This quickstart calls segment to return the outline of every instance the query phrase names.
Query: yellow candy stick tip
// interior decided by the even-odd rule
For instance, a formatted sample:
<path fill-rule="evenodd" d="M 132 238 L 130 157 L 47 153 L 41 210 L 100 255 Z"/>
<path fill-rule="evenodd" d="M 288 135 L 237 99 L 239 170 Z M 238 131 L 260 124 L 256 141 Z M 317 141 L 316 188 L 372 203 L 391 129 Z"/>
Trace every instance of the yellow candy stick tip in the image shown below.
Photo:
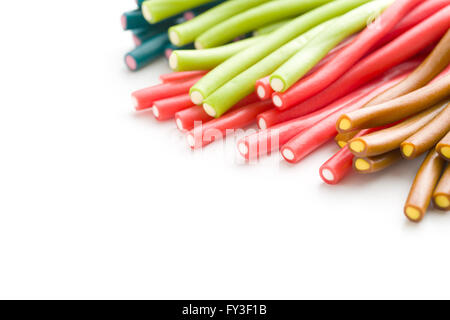
<path fill-rule="evenodd" d="M 356 159 L 355 164 L 356 169 L 359 171 L 366 171 L 370 169 L 370 167 L 371 167 L 369 162 L 363 159 Z"/>
<path fill-rule="evenodd" d="M 351 123 L 349 119 L 345 118 L 344 118 L 339 121 L 339 129 L 344 130 L 349 130 L 351 127 Z"/>
<path fill-rule="evenodd" d="M 437 206 L 442 209 L 446 209 L 450 207 L 450 200 L 448 196 L 444 195 L 437 195 L 434 199 Z"/>
<path fill-rule="evenodd" d="M 402 152 L 405 157 L 411 157 L 415 150 L 415 147 L 413 145 L 409 144 L 404 144 L 402 147 Z"/>
<path fill-rule="evenodd" d="M 351 142 L 350 143 L 350 149 L 354 152 L 359 153 L 363 152 L 366 148 L 366 146 L 364 142 L 360 140 L 355 140 Z"/>
<path fill-rule="evenodd" d="M 421 220 L 422 218 L 422 216 L 421 211 L 414 207 L 408 206 L 405 209 L 405 213 L 406 217 L 412 221 L 417 222 Z"/>
<path fill-rule="evenodd" d="M 450 159 L 450 147 L 446 146 L 445 146 L 441 148 L 440 147 L 440 152 L 445 158 Z"/>

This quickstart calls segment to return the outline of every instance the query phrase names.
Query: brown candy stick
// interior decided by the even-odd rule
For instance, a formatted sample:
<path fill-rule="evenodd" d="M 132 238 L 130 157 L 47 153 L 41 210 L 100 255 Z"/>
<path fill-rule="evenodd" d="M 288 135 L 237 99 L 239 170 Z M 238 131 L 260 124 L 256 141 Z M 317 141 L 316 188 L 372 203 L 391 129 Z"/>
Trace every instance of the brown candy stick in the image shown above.
<path fill-rule="evenodd" d="M 443 169 L 445 161 L 444 161 L 433 148 L 428 154 L 421 166 L 415 178 L 405 205 L 404 210 L 406 217 L 412 221 L 417 222 L 422 220 L 430 203 L 434 191 Z"/>

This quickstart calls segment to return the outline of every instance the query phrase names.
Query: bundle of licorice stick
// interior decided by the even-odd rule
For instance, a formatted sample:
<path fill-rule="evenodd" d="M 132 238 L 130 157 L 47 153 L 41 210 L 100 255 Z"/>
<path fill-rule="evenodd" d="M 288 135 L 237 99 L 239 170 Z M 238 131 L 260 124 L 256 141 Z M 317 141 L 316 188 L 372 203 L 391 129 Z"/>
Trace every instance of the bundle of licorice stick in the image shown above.
<path fill-rule="evenodd" d="M 159 121 L 174 119 L 178 128 L 186 133 L 189 146 L 194 149 L 203 147 L 230 134 L 234 130 L 257 124 L 259 131 L 238 140 L 237 149 L 249 162 L 278 150 L 287 162 L 297 163 L 334 138 L 341 149 L 320 168 L 320 175 L 327 184 L 337 184 L 354 169 L 360 173 L 378 172 L 403 158 L 412 159 L 429 152 L 415 180 L 405 208 L 406 217 L 414 221 L 421 221 L 433 197 L 436 207 L 445 210 L 450 209 L 450 171 L 448 163 L 450 156 L 450 28 L 450 0 L 248 0 L 228 0 L 212 6 L 191 19 L 169 27 L 166 34 L 172 45 L 180 47 L 193 45 L 196 49 L 177 49 L 170 53 L 169 64 L 174 72 L 162 75 L 160 84 L 137 91 L 132 94 L 137 111 L 151 110 Z M 142 16 L 150 23 L 158 24 L 213 1 L 148 0 L 141 4 Z"/>

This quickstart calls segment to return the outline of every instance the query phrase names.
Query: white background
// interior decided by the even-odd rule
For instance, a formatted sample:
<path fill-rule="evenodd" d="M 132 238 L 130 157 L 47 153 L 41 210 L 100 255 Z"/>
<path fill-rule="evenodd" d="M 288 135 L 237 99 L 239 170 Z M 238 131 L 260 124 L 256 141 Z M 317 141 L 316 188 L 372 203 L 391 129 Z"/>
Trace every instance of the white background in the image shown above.
<path fill-rule="evenodd" d="M 138 298 L 233 299 L 368 298 L 450 298 L 450 215 L 431 211 L 420 225 L 409 223 L 402 214 L 402 208 L 419 162 L 403 163 L 375 176 L 351 176 L 338 187 L 324 185 L 318 175 L 318 168 L 337 148 L 331 143 L 296 166 L 287 165 L 277 156 L 265 159 L 258 164 L 245 165 L 235 161 L 233 139 L 225 146 L 220 142 L 200 152 L 191 152 L 173 123 L 157 123 L 149 113 L 134 114 L 129 92 L 155 83 L 159 74 L 170 71 L 163 60 L 138 73 L 128 73 L 122 61 L 124 53 L 132 47 L 130 35 L 121 31 L 120 14 L 133 6 L 133 1 L 80 1 L 73 3 L 54 1 L 2 1 L 0 25 L 2 44 L 0 64 L 1 83 L 0 132 L 0 298 Z"/>

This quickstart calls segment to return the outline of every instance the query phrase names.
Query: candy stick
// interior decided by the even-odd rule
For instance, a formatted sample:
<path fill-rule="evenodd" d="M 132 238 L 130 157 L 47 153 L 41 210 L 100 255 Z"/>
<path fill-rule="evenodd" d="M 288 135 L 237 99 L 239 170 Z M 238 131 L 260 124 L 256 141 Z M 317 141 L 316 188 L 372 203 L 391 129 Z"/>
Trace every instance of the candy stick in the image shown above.
<path fill-rule="evenodd" d="M 148 22 L 153 24 L 163 20 L 174 16 L 180 13 L 207 3 L 212 2 L 212 0 L 152 0 L 150 1 L 146 1 L 141 4 L 141 7 L 143 15 Z"/>
<path fill-rule="evenodd" d="M 379 81 L 374 81 L 359 89 L 336 101 L 325 108 L 299 118 L 279 124 L 268 129 L 266 128 L 263 118 L 259 118 L 258 125 L 262 130 L 254 134 L 241 139 L 238 143 L 238 149 L 245 158 L 256 158 L 278 149 L 302 131 L 311 127 L 318 122 L 332 114 L 343 109 L 351 103 L 356 103 L 385 82 L 385 79 L 379 79 Z"/>
<path fill-rule="evenodd" d="M 354 156 L 351 152 L 347 146 L 345 146 L 340 150 L 319 168 L 319 173 L 323 181 L 328 184 L 333 185 L 337 184 L 351 171 L 353 163 Z M 373 129 L 367 129 L 369 130 L 364 130 L 358 133 L 358 136 L 363 136 L 373 131 Z"/>
<path fill-rule="evenodd" d="M 220 65 L 207 75 L 192 88 L 190 93 L 192 101 L 198 105 L 202 104 L 204 99 L 210 95 L 216 90 L 230 80 L 288 42 L 292 40 L 310 29 L 322 23 L 348 11 L 367 1 L 360 0 L 358 1 L 350 0 L 337 0 L 313 10 L 299 17 L 277 30 L 268 35 L 265 40 L 256 44 L 237 54 Z M 308 1 L 302 1 L 305 5 L 305 10 L 315 4 Z"/>
<path fill-rule="evenodd" d="M 171 18 L 160 22 L 155 24 L 150 24 L 145 21 L 146 27 L 142 29 L 133 30 L 133 38 L 135 42 L 138 46 L 144 42 L 161 33 L 166 33 L 168 28 L 179 23 L 186 21 L 185 17 L 174 17 L 176 18 Z"/>
<path fill-rule="evenodd" d="M 433 150 L 431 150 L 419 170 L 416 176 L 412 186 L 407 200 L 404 209 L 405 214 L 407 218 L 414 222 L 418 222 L 422 220 L 430 203 L 434 191 L 442 172 L 444 165 L 444 160 Z"/>
<path fill-rule="evenodd" d="M 406 76 L 400 76 L 382 85 L 358 101 L 349 104 L 339 111 L 334 113 L 317 123 L 312 127 L 300 133 L 288 142 L 281 148 L 281 153 L 285 160 L 291 163 L 297 163 L 322 145 L 334 137 L 337 133 L 335 125 L 336 121 L 342 112 L 348 112 L 351 110 L 356 110 L 362 107 L 375 96 L 381 92 L 401 81 Z"/>
<path fill-rule="evenodd" d="M 447 67 L 443 74 L 450 72 L 450 66 L 447 65 L 450 63 L 450 31 L 448 31 L 431 53 L 417 69 L 413 72 L 403 81 L 394 87 L 381 94 L 366 105 L 369 106 L 380 104 L 399 97 L 418 89 L 429 83 L 434 78 Z"/>
<path fill-rule="evenodd" d="M 219 23 L 228 19 L 242 12 L 271 0 L 249 0 L 245 1 L 237 0 L 229 0 L 213 8 L 189 21 L 170 28 L 169 31 L 169 36 L 172 43 L 179 46 L 191 43 L 200 35 L 213 27 Z"/>
<path fill-rule="evenodd" d="M 165 51 L 165 55 L 168 60 L 170 61 L 170 58 L 173 53 L 173 52 L 178 51 L 178 52 L 183 51 L 192 50 L 193 48 L 193 46 L 192 45 L 188 45 L 181 47 L 176 46 L 171 43 L 169 43 L 166 47 Z"/>
<path fill-rule="evenodd" d="M 433 194 L 434 204 L 435 202 L 436 207 L 442 210 L 450 210 L 450 164 L 448 164 Z"/>
<path fill-rule="evenodd" d="M 204 100 L 204 108 L 207 113 L 214 117 L 218 117 L 228 110 L 235 103 L 255 90 L 255 84 L 257 80 L 269 74 L 290 57 L 303 47 L 309 41 L 322 32 L 326 27 L 333 22 L 328 21 L 308 31 L 299 37 L 291 41 L 269 55 L 222 86 Z"/>
<path fill-rule="evenodd" d="M 125 30 L 129 30 L 146 28 L 150 25 L 149 24 L 145 19 L 142 14 L 140 10 L 136 10 L 132 11 L 126 12 L 121 16 L 121 21 L 123 29 Z"/>
<path fill-rule="evenodd" d="M 353 166 L 356 172 L 363 174 L 375 173 L 383 170 L 402 160 L 401 154 L 398 150 L 394 150 L 387 153 L 371 157 L 355 157 L 354 159 Z"/>
<path fill-rule="evenodd" d="M 159 57 L 163 54 L 167 44 L 169 43 L 167 35 L 164 33 L 158 35 L 144 43 L 130 52 L 125 56 L 125 62 L 128 68 L 133 71 L 137 71 L 150 63 Z"/>
<path fill-rule="evenodd" d="M 222 45 L 232 40 L 237 37 L 255 30 L 265 25 L 288 18 L 295 17 L 311 9 L 329 2 L 325 0 L 313 1 L 279 0 L 269 2 L 247 10 L 215 25 L 211 28 L 202 34 L 196 39 L 195 44 L 196 48 L 201 49 L 215 47 Z"/>
<path fill-rule="evenodd" d="M 339 133 L 336 135 L 335 140 L 336 144 L 340 147 L 342 148 L 346 146 L 347 146 L 348 142 L 354 138 L 359 132 L 360 131 L 350 131 L 352 132 Z"/>
<path fill-rule="evenodd" d="M 307 112 L 311 112 L 328 104 L 332 101 L 353 90 L 367 81 L 415 55 L 425 48 L 439 39 L 445 34 L 450 26 L 450 6 L 442 10 L 408 31 L 390 43 L 378 50 L 374 52 L 359 62 L 349 71 L 336 81 L 318 94 L 308 99 L 296 107 Z M 274 104 L 278 107 L 288 108 L 297 104 L 299 100 L 297 96 L 299 92 L 296 85 L 284 93 L 275 95 Z"/>
<path fill-rule="evenodd" d="M 314 72 L 327 63 L 332 59 L 342 50 L 346 47 L 353 41 L 355 37 L 353 36 L 348 38 L 337 46 L 337 47 L 330 51 L 330 53 L 317 64 L 308 74 L 308 75 Z M 271 97 L 274 92 L 270 84 L 270 76 L 261 79 L 256 82 L 255 87 L 256 91 L 261 99 L 267 99 Z"/>
<path fill-rule="evenodd" d="M 375 47 L 379 48 L 390 42 L 397 37 L 436 13 L 443 8 L 450 5 L 450 0 L 427 0 L 418 5 L 402 20 L 396 25 L 394 29 L 379 42 Z"/>
<path fill-rule="evenodd" d="M 292 21 L 292 19 L 287 19 L 279 21 L 278 21 L 264 26 L 254 31 L 253 34 L 255 36 L 265 35 L 269 34 L 285 25 L 286 24 Z"/>
<path fill-rule="evenodd" d="M 270 76 L 268 76 L 263 78 L 256 81 L 255 88 L 258 95 L 261 99 L 267 99 L 271 97 L 274 92 L 270 84 Z M 330 52 L 326 57 L 321 60 L 317 66 L 312 69 L 309 73 L 315 72 L 317 67 L 317 69 L 321 67 L 333 58 L 338 52 L 351 43 L 354 38 L 350 37 Z"/>
<path fill-rule="evenodd" d="M 325 101 L 331 100 L 332 102 L 340 98 L 346 94 L 341 94 L 336 90 L 337 99 L 329 99 L 326 97 L 318 95 L 318 99 L 314 100 L 313 98 L 308 100 L 311 104 L 307 104 L 304 102 L 294 107 L 287 110 L 282 111 L 276 110 L 270 110 L 258 116 L 259 120 L 258 123 L 263 123 L 266 127 L 270 127 L 276 124 L 300 117 L 322 108 L 327 105 L 329 105 L 329 103 L 322 105 Z M 404 73 L 410 71 L 415 68 L 420 64 L 421 60 L 419 59 L 413 59 L 397 66 L 393 68 L 386 72 L 382 78 L 384 77 L 386 81 Z M 354 91 L 353 89 L 348 92 Z"/>
<path fill-rule="evenodd" d="M 445 160 L 450 161 L 450 132 L 448 132 L 444 138 L 437 144 L 436 149 L 436 150 Z"/>
<path fill-rule="evenodd" d="M 336 80 L 352 67 L 359 60 L 384 36 L 390 32 L 395 26 L 420 0 L 402 0 L 395 2 L 387 9 L 383 13 L 375 22 L 359 34 L 354 41 L 320 69 L 309 77 L 303 79 L 297 84 L 299 93 L 298 100 L 303 101 L 324 89 Z M 285 69 L 282 67 L 278 70 L 281 75 L 280 81 L 282 81 L 279 91 L 284 91 L 303 75 L 295 67 L 295 74 L 289 74 L 292 67 L 288 62 Z M 350 20 L 355 23 L 353 14 L 346 21 L 345 17 L 351 13 L 362 8 L 361 7 L 346 14 L 342 19 L 341 26 L 349 33 L 354 32 L 344 23 Z M 297 65 L 300 61 L 303 66 L 303 50 L 296 55 L 301 60 L 295 60 L 295 57 L 291 58 L 290 62 Z M 316 42 L 324 42 L 327 38 L 323 33 L 320 37 L 311 42 L 311 46 L 317 46 Z M 326 30 L 331 34 L 340 31 L 333 26 Z M 286 78 L 292 80 L 284 83 L 283 74 L 287 73 L 290 77 Z M 274 80 L 278 74 L 276 71 L 272 77 Z M 364 18 L 364 11 L 361 16 Z M 356 28 L 361 27 L 356 24 Z M 365 24 L 366 20 L 361 22 Z M 277 80 L 274 85 L 277 86 Z"/>
<path fill-rule="evenodd" d="M 186 109 L 175 114 L 176 123 L 178 128 L 182 131 L 189 131 L 194 128 L 195 121 L 196 122 L 204 123 L 215 119 L 208 115 L 201 106 L 194 106 L 194 107 Z M 259 99 L 256 94 L 252 94 L 243 99 L 238 103 L 230 110 L 234 110 L 239 108 L 259 101 Z"/>
<path fill-rule="evenodd" d="M 183 82 L 173 82 L 161 84 L 136 91 L 132 93 L 132 97 L 136 110 L 143 110 L 148 109 L 152 107 L 154 102 L 160 100 L 184 94 L 188 93 L 191 86 L 197 82 L 199 78 L 195 77 L 187 80 Z"/>
<path fill-rule="evenodd" d="M 239 41 L 220 47 L 201 50 L 186 50 L 174 51 L 170 57 L 169 60 L 170 67 L 174 70 L 178 71 L 201 70 L 211 70 L 239 52 L 247 48 L 264 39 L 264 35 L 260 37 L 250 38 Z"/>
<path fill-rule="evenodd" d="M 193 106 L 192 102 L 190 101 L 189 94 L 181 95 L 161 100 L 154 102 L 152 109 L 154 115 L 157 120 L 161 121 L 168 120 L 174 118 L 175 114 L 180 111 L 188 108 Z"/>
<path fill-rule="evenodd" d="M 402 155 L 407 159 L 412 159 L 416 158 L 432 148 L 450 131 L 450 102 L 448 100 L 442 104 L 445 105 L 444 109 L 432 120 L 425 126 L 413 135 L 404 141 L 401 146 Z"/>
<path fill-rule="evenodd" d="M 243 128 L 255 122 L 257 115 L 273 107 L 273 103 L 269 100 L 264 101 L 259 101 L 254 103 L 237 109 L 228 113 L 222 117 L 217 119 L 214 119 L 192 130 L 187 136 L 189 146 L 194 149 L 203 147 L 223 137 L 227 130 L 238 129 Z"/>
<path fill-rule="evenodd" d="M 198 71 L 194 71 L 178 72 L 174 72 L 166 74 L 163 74 L 159 76 L 160 80 L 164 83 L 173 82 L 185 81 L 189 79 L 196 78 L 198 78 L 205 75 L 208 71 L 206 70 L 200 70 Z"/>
<path fill-rule="evenodd" d="M 257 80 L 255 85 L 257 96 L 258 94 L 259 98 L 263 100 L 268 99 L 272 96 L 273 90 L 270 85 L 270 76 L 268 76 L 261 79 Z"/>
<path fill-rule="evenodd" d="M 375 127 L 395 122 L 416 114 L 433 106 L 450 95 L 450 74 L 436 81 L 408 94 L 387 102 L 377 105 L 368 107 L 341 115 L 337 122 L 337 127 L 341 133 L 358 129 Z"/>
<path fill-rule="evenodd" d="M 337 19 L 333 24 L 329 26 L 297 53 L 276 70 L 271 76 L 271 85 L 274 91 L 279 92 L 284 92 L 305 75 L 323 58 L 335 47 L 342 41 L 349 36 L 365 28 L 368 20 L 393 3 L 393 0 L 376 0 L 368 3 L 350 11 Z M 342 75 L 346 71 L 364 55 L 368 51 L 378 38 L 373 43 L 369 43 L 365 48 L 361 45 L 368 41 L 363 35 L 372 34 L 374 29 L 378 30 L 381 29 L 378 25 L 384 21 L 380 18 L 376 28 L 370 26 L 354 41 L 352 45 L 331 61 L 327 67 L 323 67 L 313 75 L 318 78 L 313 87 L 320 86 L 317 91 L 309 93 L 298 101 L 302 101 L 320 91 Z M 392 22 L 390 26 L 393 26 L 401 17 Z M 296 86 L 303 86 L 304 82 L 302 82 Z M 324 71 L 332 69 L 334 72 Z M 310 90 L 307 86 L 305 90 Z M 304 88 L 298 91 L 304 91 Z"/>
<path fill-rule="evenodd" d="M 373 133 L 365 136 L 352 139 L 349 143 L 350 150 L 356 155 L 360 157 L 369 157 L 384 154 L 395 149 L 399 149 L 403 141 L 420 130 L 436 117 L 445 108 L 445 104 L 438 104 L 438 105 L 394 126 L 390 128 Z"/>

